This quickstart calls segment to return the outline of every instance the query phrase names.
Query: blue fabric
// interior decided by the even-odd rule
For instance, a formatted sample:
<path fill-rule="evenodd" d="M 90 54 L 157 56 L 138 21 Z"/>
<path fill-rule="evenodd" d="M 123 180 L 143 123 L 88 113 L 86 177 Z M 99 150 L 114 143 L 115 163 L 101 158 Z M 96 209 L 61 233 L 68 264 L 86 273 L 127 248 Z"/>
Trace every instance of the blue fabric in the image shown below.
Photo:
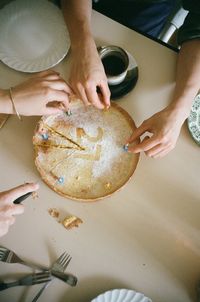
<path fill-rule="evenodd" d="M 157 37 L 162 30 L 164 26 L 166 21 L 173 9 L 175 4 L 175 0 L 157 1 L 159 2 L 151 3 L 141 1 L 113 0 L 100 0 L 96 3 L 93 3 L 93 8 L 100 12 L 117 21 L 131 28 L 139 31 L 154 37 Z"/>

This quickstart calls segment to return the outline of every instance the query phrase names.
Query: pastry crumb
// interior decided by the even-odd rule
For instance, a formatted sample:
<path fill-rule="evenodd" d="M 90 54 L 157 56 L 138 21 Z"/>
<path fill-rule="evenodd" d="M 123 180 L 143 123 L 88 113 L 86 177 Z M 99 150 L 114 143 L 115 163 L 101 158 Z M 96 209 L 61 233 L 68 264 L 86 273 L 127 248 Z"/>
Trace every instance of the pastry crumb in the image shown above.
<path fill-rule="evenodd" d="M 55 208 L 50 208 L 48 211 L 51 216 L 55 218 L 58 218 L 59 216 L 59 211 Z"/>
<path fill-rule="evenodd" d="M 33 199 L 37 199 L 39 197 L 37 192 L 35 190 L 33 193 L 32 191 L 32 195 L 31 193 Z"/>
<path fill-rule="evenodd" d="M 80 224 L 84 222 L 79 218 L 73 215 L 65 217 L 63 221 L 62 222 L 63 226 L 67 229 L 68 229 L 68 230 L 73 228 L 74 227 L 78 227 L 79 225 Z"/>

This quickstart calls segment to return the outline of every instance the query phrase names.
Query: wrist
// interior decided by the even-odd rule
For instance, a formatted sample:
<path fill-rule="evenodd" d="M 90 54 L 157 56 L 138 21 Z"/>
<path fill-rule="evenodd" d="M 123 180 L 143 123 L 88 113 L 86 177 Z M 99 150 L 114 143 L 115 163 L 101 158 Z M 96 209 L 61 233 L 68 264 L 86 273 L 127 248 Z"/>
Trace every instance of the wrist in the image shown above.
<path fill-rule="evenodd" d="M 90 31 L 82 29 L 82 30 L 77 33 L 77 34 L 73 36 L 73 39 L 71 36 L 71 47 L 72 51 L 78 49 L 88 47 L 94 46 L 96 47 L 93 37 Z"/>
<path fill-rule="evenodd" d="M 176 115 L 176 116 L 184 121 L 186 120 L 184 119 L 187 119 L 190 113 L 191 107 L 191 105 L 182 101 L 183 100 L 176 100 L 172 102 L 168 107 L 168 109 Z"/>

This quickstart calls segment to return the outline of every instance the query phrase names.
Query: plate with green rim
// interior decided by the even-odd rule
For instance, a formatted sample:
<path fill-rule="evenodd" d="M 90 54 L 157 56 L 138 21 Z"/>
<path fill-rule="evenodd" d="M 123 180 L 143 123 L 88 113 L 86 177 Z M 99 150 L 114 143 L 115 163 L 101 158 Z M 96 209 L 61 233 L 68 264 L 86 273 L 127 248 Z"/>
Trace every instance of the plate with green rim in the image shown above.
<path fill-rule="evenodd" d="M 187 120 L 188 128 L 191 135 L 195 142 L 200 146 L 200 94 L 198 94 L 195 98 L 192 105 L 191 109 L 190 114 Z"/>

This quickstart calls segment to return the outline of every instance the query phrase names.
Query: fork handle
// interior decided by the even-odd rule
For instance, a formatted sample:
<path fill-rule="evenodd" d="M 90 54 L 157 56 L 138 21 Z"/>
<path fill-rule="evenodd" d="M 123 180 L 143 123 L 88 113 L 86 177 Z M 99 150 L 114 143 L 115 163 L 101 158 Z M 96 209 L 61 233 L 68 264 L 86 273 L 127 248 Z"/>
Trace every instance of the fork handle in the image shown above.
<path fill-rule="evenodd" d="M 5 282 L 0 283 L 0 291 L 2 291 L 8 288 L 13 287 L 19 285 L 20 285 L 18 281 L 14 281 L 16 282 L 4 283 Z"/>
<path fill-rule="evenodd" d="M 78 280 L 77 277 L 74 276 L 70 274 L 65 274 L 58 271 L 52 270 L 51 269 L 51 274 L 56 277 L 60 279 L 71 286 L 76 286 Z"/>

